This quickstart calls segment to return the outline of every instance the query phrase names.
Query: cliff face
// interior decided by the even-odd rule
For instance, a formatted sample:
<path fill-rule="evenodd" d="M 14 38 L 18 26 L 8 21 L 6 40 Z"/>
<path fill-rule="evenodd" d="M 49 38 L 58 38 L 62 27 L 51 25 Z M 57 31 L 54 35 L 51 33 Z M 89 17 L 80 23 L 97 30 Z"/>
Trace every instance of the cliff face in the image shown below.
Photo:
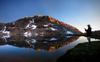
<path fill-rule="evenodd" d="M 0 33 L 6 34 L 8 34 L 9 31 L 9 35 L 12 36 L 21 35 L 19 36 L 31 37 L 38 38 L 42 40 L 46 38 L 48 38 L 55 37 L 52 39 L 55 40 L 57 39 L 53 39 L 55 38 L 59 38 L 64 37 L 67 33 L 67 31 L 69 31 L 73 33 L 81 33 L 78 29 L 72 26 L 59 21 L 60 20 L 57 20 L 49 16 L 35 16 L 31 17 L 27 17 L 19 19 L 17 21 L 10 23 L 2 24 L 1 22 L 0 27 Z M 3 32 L 4 30 L 4 33 Z"/>

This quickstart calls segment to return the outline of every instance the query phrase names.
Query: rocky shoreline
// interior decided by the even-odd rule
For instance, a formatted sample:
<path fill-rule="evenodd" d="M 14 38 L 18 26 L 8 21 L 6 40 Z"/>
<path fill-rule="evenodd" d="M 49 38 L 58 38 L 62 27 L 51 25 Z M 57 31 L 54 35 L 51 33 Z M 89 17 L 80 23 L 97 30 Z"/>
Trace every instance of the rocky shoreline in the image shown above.
<path fill-rule="evenodd" d="M 65 54 L 58 59 L 57 62 L 100 62 L 100 57 L 99 59 L 100 55 L 100 41 L 92 41 L 90 46 L 87 42 L 85 43 L 81 43 L 79 44 L 75 47 L 71 49 Z"/>

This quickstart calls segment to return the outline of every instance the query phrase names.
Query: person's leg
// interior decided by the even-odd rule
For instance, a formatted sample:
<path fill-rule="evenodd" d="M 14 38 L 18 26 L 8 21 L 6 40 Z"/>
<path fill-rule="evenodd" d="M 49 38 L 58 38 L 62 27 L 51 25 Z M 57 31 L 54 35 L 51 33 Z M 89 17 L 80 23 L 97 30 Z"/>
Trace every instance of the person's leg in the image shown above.
<path fill-rule="evenodd" d="M 88 43 L 91 44 L 91 38 L 89 37 L 87 37 Z"/>

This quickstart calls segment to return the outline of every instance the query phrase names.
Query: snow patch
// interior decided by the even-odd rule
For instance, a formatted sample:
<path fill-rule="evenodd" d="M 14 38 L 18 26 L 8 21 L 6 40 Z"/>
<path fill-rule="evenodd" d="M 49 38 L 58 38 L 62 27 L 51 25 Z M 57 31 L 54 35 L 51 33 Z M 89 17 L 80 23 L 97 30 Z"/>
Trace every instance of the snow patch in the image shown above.
<path fill-rule="evenodd" d="M 68 34 L 74 34 L 70 31 L 65 32 Z"/>
<path fill-rule="evenodd" d="M 26 37 L 31 37 L 32 35 L 32 33 L 30 32 L 25 32 L 24 35 Z"/>
<path fill-rule="evenodd" d="M 2 31 L 1 31 L 3 34 L 2 38 L 9 38 L 10 36 L 10 31 L 6 31 L 6 25 Z"/>
<path fill-rule="evenodd" d="M 55 31 L 58 30 L 52 27 L 50 29 L 53 31 Z"/>
<path fill-rule="evenodd" d="M 51 38 L 50 41 L 54 41 L 58 39 L 55 38 Z"/>
<path fill-rule="evenodd" d="M 31 27 L 33 30 L 36 29 L 37 26 L 36 25 L 32 25 Z"/>
<path fill-rule="evenodd" d="M 4 34 L 2 38 L 9 38 L 10 36 L 10 31 L 3 31 L 2 33 Z"/>
<path fill-rule="evenodd" d="M 44 27 L 48 27 L 48 25 L 44 25 Z"/>
<path fill-rule="evenodd" d="M 26 28 L 30 28 L 34 30 L 34 28 L 35 30 L 37 26 L 32 23 L 34 23 L 34 19 L 32 19 L 27 25 L 25 28 L 28 29 Z"/>
<path fill-rule="evenodd" d="M 35 43 L 38 42 L 34 39 L 33 38 L 31 43 Z"/>

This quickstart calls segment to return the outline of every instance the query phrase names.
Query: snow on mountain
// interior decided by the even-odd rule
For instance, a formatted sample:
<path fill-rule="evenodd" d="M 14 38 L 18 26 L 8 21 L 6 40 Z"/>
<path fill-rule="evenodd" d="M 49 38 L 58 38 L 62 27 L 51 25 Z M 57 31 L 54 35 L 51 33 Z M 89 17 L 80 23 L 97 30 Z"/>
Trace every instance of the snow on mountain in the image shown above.
<path fill-rule="evenodd" d="M 0 30 L 0 36 L 3 32 L 4 33 L 7 35 L 13 36 L 17 35 L 21 35 L 27 37 L 32 37 L 37 38 L 38 37 L 42 37 L 42 39 L 47 38 L 55 37 L 56 38 L 64 37 L 67 33 L 67 31 L 69 31 L 73 33 L 81 33 L 78 29 L 68 24 L 64 23 L 49 16 L 34 16 L 32 17 L 26 17 L 16 20 L 15 22 L 3 24 L 1 22 L 0 27 L 1 25 Z M 5 29 L 4 30 L 4 31 L 1 30 Z"/>

